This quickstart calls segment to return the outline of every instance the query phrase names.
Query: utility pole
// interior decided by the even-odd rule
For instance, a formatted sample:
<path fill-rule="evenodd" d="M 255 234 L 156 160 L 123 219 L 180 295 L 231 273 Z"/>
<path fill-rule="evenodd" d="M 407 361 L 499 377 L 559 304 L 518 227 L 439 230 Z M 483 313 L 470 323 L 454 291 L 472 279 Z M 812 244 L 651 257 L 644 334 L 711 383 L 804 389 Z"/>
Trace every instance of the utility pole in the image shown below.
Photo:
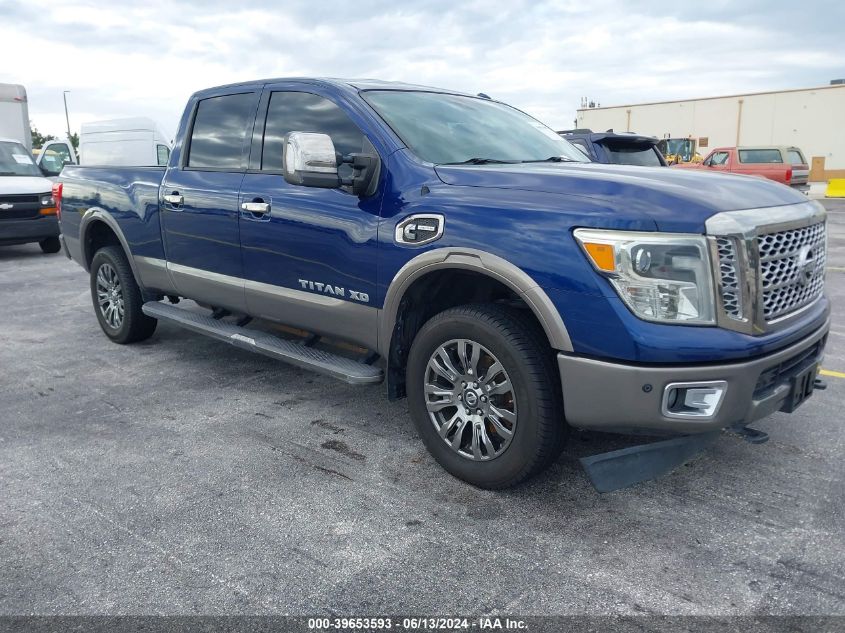
<path fill-rule="evenodd" d="M 66 117 L 67 131 L 67 136 L 68 142 L 71 142 L 71 135 L 70 128 L 68 111 L 66 95 L 71 91 L 65 90 L 63 93 L 64 105 Z"/>

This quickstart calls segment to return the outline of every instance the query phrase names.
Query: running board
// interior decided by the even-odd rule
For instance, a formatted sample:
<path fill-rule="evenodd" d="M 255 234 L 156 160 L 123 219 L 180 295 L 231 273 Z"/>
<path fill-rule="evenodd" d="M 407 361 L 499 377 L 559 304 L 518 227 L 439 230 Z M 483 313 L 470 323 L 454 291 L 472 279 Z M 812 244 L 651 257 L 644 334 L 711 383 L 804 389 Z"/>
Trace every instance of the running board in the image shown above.
<path fill-rule="evenodd" d="M 277 337 L 265 332 L 242 327 L 160 302 L 148 302 L 143 304 L 142 309 L 146 315 L 159 320 L 170 322 L 190 330 L 230 344 L 245 350 L 258 353 L 353 384 L 370 384 L 383 382 L 383 373 L 381 369 L 338 355 Z"/>

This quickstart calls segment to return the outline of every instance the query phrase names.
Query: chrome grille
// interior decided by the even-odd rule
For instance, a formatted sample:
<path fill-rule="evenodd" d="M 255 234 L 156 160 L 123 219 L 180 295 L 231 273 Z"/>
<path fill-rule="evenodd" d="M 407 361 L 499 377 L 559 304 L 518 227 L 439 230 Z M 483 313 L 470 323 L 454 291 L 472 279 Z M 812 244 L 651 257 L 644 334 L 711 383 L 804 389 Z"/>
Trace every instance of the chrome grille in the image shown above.
<path fill-rule="evenodd" d="M 719 291 L 721 296 L 723 312 L 730 318 L 738 320 L 742 319 L 742 305 L 740 293 L 740 277 L 739 264 L 735 240 L 725 237 L 717 237 L 716 242 L 719 258 Z"/>
<path fill-rule="evenodd" d="M 717 326 L 751 335 L 761 335 L 787 326 L 793 317 L 818 301 L 823 296 L 826 252 L 826 212 L 819 202 L 810 200 L 799 203 L 772 207 L 746 209 L 717 213 L 706 220 L 705 224 L 710 246 L 712 269 L 718 303 Z"/>
<path fill-rule="evenodd" d="M 824 281 L 826 224 L 821 222 L 810 226 L 760 235 L 757 239 L 759 262 L 759 277 L 762 290 L 762 305 L 764 321 L 770 322 L 801 308 L 816 300 L 823 293 Z"/>

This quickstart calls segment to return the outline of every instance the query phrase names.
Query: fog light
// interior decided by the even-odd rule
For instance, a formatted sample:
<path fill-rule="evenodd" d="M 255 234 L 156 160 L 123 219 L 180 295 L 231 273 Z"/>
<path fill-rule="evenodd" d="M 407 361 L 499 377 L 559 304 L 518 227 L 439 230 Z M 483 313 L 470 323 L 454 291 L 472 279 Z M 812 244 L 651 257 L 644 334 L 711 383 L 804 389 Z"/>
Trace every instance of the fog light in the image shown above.
<path fill-rule="evenodd" d="M 710 419 L 716 415 L 720 407 L 727 389 L 727 381 L 711 381 L 709 382 L 687 383 L 671 383 L 665 387 L 662 402 L 662 413 L 665 417 L 687 419 Z"/>

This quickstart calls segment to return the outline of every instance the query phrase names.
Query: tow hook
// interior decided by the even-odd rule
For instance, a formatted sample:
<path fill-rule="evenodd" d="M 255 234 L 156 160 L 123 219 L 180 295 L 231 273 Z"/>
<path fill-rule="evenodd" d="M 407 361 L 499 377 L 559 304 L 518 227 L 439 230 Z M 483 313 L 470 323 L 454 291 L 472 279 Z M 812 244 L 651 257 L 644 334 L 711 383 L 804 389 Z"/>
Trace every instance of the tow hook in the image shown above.
<path fill-rule="evenodd" d="M 752 444 L 763 444 L 769 440 L 769 435 L 762 431 L 745 426 L 734 426 L 730 429 L 740 436 L 746 441 Z"/>
<path fill-rule="evenodd" d="M 820 378 L 816 378 L 814 382 L 814 389 L 819 390 L 824 390 L 827 388 L 827 384 L 824 380 Z"/>

